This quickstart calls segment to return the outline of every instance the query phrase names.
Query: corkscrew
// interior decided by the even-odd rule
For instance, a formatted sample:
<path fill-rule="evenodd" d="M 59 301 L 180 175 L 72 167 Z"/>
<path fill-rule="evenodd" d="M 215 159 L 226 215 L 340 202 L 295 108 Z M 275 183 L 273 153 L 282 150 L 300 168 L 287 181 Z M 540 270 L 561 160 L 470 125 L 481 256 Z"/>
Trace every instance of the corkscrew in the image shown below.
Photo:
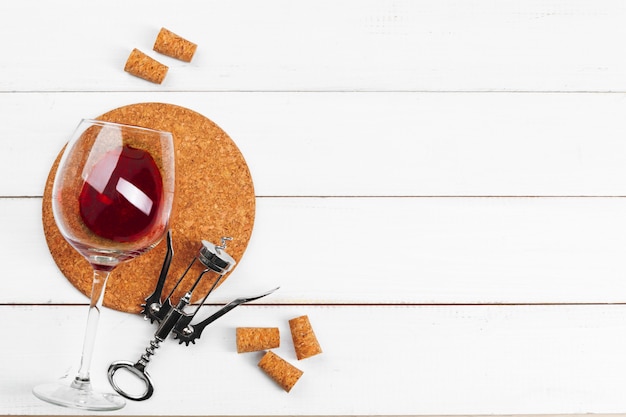
<path fill-rule="evenodd" d="M 236 262 L 225 250 L 228 241 L 233 239 L 224 236 L 219 247 L 203 239 L 202 245 L 196 257 L 191 261 L 166 298 L 162 301 L 162 293 L 173 256 L 173 252 L 171 232 L 168 232 L 166 238 L 166 253 L 161 271 L 154 292 L 147 298 L 142 310 L 142 314 L 153 323 L 158 321 L 158 327 L 153 337 L 145 351 L 137 362 L 123 361 L 112 362 L 108 369 L 108 379 L 115 391 L 126 398 L 138 401 L 146 400 L 152 396 L 154 388 L 151 378 L 146 369 L 153 355 L 170 333 L 174 333 L 174 338 L 179 340 L 179 344 L 183 343 L 187 346 L 199 339 L 205 327 L 239 305 L 262 298 L 274 292 L 278 287 L 258 295 L 238 298 L 228 303 L 219 310 L 205 319 L 195 324 L 191 323 L 194 318 L 209 296 L 219 283 L 227 272 L 233 268 Z M 127 392 L 118 384 L 115 378 L 116 372 L 124 370 L 136 377 L 145 385 L 145 391 L 137 396 Z M 188 313 L 186 309 L 190 305 L 193 292 L 206 274 L 211 272 L 218 273 L 217 277 L 205 296 L 192 312 Z M 197 261 L 201 266 L 199 273 L 191 286 L 178 301 L 174 306 L 171 301 L 172 296 Z"/>

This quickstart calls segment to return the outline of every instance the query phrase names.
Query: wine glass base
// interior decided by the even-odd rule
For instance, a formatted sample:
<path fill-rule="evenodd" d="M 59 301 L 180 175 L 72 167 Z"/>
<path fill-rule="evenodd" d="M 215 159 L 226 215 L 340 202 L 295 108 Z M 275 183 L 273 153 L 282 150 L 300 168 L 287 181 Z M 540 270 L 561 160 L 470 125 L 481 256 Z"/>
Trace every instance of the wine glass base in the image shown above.
<path fill-rule="evenodd" d="M 121 396 L 113 393 L 102 393 L 92 390 L 90 382 L 72 383 L 55 382 L 39 385 L 33 388 L 33 394 L 38 398 L 42 400 L 56 405 L 85 410 L 100 411 L 109 411 L 121 409 L 125 406 L 126 402 Z"/>

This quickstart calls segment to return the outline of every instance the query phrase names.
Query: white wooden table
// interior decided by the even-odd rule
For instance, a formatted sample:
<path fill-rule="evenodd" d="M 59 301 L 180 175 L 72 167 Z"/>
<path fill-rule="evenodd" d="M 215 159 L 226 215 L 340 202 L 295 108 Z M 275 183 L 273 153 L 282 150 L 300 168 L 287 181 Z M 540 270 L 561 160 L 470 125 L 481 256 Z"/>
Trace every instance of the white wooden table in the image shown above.
<path fill-rule="evenodd" d="M 187 349 L 172 341 L 163 344 L 150 367 L 158 392 L 147 402 L 130 402 L 118 415 L 400 415 L 626 413 L 626 116 L 626 3 L 619 1 L 360 0 L 102 1 L 28 1 L 0 2 L 0 214 L 2 277 L 0 281 L 0 414 L 76 414 L 73 410 L 51 406 L 32 397 L 31 386 L 71 372 L 79 358 L 87 301 L 58 271 L 45 243 L 41 221 L 42 191 L 50 165 L 81 117 L 94 117 L 118 106 L 155 100 L 189 107 L 217 122 L 238 144 L 252 171 L 257 197 L 256 223 L 252 239 L 239 268 L 212 297 L 216 306 L 236 296 L 281 285 L 280 291 L 262 303 L 240 307 L 211 326 L 201 342 Z M 112 360 L 135 359 L 155 331 L 141 317 L 104 309 L 92 371 L 96 386 L 108 388 L 104 370 Z M 283 336 L 279 354 L 305 372 L 290 394 L 283 391 L 256 368 L 260 355 L 235 353 L 234 328 L 240 326 L 278 326 Z M 290 347 L 287 319 L 307 313 L 325 352 L 300 363 Z M 190 65 L 156 55 L 150 48 L 162 25 L 200 45 Z M 121 70 L 131 49 L 137 47 L 171 67 L 163 85 L 152 85 Z"/>

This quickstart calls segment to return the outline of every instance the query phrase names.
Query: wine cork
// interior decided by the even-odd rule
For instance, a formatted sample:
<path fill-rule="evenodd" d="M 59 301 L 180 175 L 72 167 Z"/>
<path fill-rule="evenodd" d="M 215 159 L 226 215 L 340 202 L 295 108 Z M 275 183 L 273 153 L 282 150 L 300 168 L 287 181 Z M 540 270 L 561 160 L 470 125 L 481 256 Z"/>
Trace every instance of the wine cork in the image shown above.
<path fill-rule="evenodd" d="M 308 318 L 309 317 L 305 315 L 289 320 L 289 324 L 297 359 L 300 360 L 305 359 L 323 352 L 321 348 Z"/>
<path fill-rule="evenodd" d="M 177 35 L 165 28 L 161 28 L 154 43 L 153 50 L 162 54 L 187 62 L 191 61 L 197 48 L 196 44 L 185 39 Z"/>
<path fill-rule="evenodd" d="M 128 58 L 124 68 L 125 71 L 133 75 L 151 82 L 158 84 L 162 83 L 168 71 L 168 67 L 152 58 L 135 48 L 132 51 Z"/>
<path fill-rule="evenodd" d="M 272 379 L 286 391 L 289 392 L 303 374 L 303 372 L 280 357 L 269 350 L 262 358 L 258 364 L 259 367 Z"/>
<path fill-rule="evenodd" d="M 265 350 L 280 347 L 280 337 L 278 328 L 266 328 L 240 327 L 236 329 L 236 336 L 237 352 L 240 353 L 251 352 Z"/>

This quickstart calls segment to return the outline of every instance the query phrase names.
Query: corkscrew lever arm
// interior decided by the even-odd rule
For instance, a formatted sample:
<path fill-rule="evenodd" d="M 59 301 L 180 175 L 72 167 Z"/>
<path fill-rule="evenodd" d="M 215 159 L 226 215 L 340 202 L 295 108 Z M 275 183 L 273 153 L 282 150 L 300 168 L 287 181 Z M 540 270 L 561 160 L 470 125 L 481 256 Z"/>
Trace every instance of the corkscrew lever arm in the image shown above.
<path fill-rule="evenodd" d="M 174 329 L 175 337 L 179 340 L 179 344 L 186 343 L 187 346 L 190 342 L 195 344 L 195 339 L 199 339 L 205 327 L 238 306 L 261 298 L 271 294 L 280 288 L 279 286 L 261 294 L 249 297 L 240 297 L 228 303 L 212 315 L 196 324 L 189 324 L 192 317 L 187 320 L 184 319 L 180 321 Z"/>
<path fill-rule="evenodd" d="M 146 299 L 142 313 L 146 318 L 150 318 L 151 322 L 155 320 L 160 321 L 168 311 L 168 309 L 162 309 L 162 303 L 161 299 L 164 286 L 169 270 L 172 259 L 174 254 L 172 242 L 172 233 L 169 229 L 166 236 L 166 253 L 160 273 L 155 290 L 150 296 Z"/>

